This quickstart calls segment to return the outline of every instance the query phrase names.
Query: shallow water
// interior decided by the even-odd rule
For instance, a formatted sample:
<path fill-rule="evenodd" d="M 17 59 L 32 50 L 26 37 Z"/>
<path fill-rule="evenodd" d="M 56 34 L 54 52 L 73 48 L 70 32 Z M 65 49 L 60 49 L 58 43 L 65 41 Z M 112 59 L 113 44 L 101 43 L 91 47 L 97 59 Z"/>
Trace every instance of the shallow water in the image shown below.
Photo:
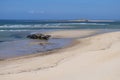
<path fill-rule="evenodd" d="M 67 46 L 68 45 L 69 45 L 72 40 L 70 39 L 51 39 L 48 41 L 43 41 L 45 42 L 38 40 L 27 39 L 23 40 L 19 40 L 15 41 L 3 42 L 0 44 L 0 59 L 12 58 L 13 57 L 21 56 L 29 54 L 33 54 L 35 53 L 42 52 L 55 49 Z M 44 44 L 45 43 L 47 44 Z"/>

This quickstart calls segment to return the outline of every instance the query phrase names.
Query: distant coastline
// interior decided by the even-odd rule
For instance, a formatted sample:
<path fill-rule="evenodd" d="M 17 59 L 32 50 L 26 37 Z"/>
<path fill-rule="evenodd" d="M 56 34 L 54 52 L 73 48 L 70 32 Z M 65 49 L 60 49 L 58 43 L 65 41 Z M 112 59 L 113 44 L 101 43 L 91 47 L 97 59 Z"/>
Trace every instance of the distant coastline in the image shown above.
<path fill-rule="evenodd" d="M 81 22 L 115 22 L 115 20 L 89 20 L 85 19 L 82 19 L 78 20 L 71 20 L 69 21 Z"/>

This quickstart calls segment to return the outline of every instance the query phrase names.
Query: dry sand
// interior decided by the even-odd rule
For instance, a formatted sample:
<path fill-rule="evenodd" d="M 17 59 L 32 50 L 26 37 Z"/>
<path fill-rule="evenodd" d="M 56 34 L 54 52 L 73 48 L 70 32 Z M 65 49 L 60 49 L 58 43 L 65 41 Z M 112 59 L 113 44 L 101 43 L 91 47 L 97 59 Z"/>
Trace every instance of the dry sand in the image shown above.
<path fill-rule="evenodd" d="M 65 48 L 52 51 L 50 51 L 46 53 L 47 55 L 40 56 L 40 54 L 26 56 L 12 59 L 1 61 L 0 62 L 0 80 L 120 80 L 120 32 L 118 31 L 119 32 L 114 32 L 101 34 L 94 36 L 89 37 L 80 39 L 81 38 L 76 38 L 72 44 L 68 47 Z M 79 37 L 83 36 L 80 34 L 86 35 L 90 35 L 96 33 L 96 31 L 91 30 L 93 31 L 88 30 L 80 31 L 70 30 L 72 31 L 62 31 L 50 33 L 48 33 L 53 35 L 56 37 L 66 37 L 70 38 L 75 37 Z"/>

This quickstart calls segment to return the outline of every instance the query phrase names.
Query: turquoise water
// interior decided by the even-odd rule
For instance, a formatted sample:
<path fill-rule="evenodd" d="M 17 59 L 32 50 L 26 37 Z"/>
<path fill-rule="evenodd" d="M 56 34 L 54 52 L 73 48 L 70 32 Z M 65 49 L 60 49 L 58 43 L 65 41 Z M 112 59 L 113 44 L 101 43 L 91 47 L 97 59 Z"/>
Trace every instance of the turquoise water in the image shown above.
<path fill-rule="evenodd" d="M 48 42 L 52 44 L 44 45 L 45 46 L 37 44 L 31 45 L 30 44 L 36 40 L 31 40 L 26 38 L 27 35 L 33 33 L 42 33 L 52 31 L 61 30 L 82 29 L 104 29 L 103 33 L 104 32 L 110 29 L 113 30 L 113 29 L 118 30 L 120 29 L 120 22 L 89 22 L 87 23 L 83 22 L 79 23 L 71 22 L 66 22 L 50 21 L 42 21 L 26 20 L 0 20 L 0 58 L 8 58 L 13 57 L 20 56 L 28 54 L 34 54 L 32 53 L 42 52 L 48 50 L 50 50 L 63 47 L 64 46 L 66 46 L 73 40 L 69 39 L 50 39 Z"/>

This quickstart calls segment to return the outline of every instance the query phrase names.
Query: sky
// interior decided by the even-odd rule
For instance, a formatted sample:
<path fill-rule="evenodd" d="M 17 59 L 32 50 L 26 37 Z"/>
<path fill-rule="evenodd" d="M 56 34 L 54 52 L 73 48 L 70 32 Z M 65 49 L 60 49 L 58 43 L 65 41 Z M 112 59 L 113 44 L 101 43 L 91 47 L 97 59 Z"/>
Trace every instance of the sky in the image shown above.
<path fill-rule="evenodd" d="M 120 20 L 120 0 L 0 0 L 0 19 L 25 19 L 35 20 L 52 19 L 105 19 Z"/>

